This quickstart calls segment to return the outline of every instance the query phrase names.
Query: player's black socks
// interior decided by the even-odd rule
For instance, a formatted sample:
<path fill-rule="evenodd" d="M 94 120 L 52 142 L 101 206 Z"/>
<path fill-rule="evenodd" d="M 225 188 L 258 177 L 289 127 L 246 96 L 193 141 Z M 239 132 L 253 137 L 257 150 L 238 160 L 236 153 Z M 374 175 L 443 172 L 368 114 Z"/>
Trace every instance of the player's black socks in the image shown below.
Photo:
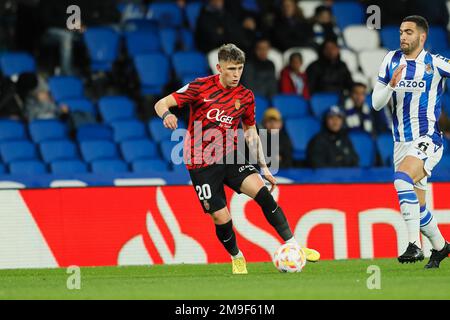
<path fill-rule="evenodd" d="M 292 232 L 289 226 L 285 215 L 274 199 L 267 187 L 263 186 L 254 199 L 259 205 L 262 209 L 266 218 L 270 224 L 274 227 L 281 238 L 285 241 L 293 237 Z"/>
<path fill-rule="evenodd" d="M 236 237 L 233 228 L 232 220 L 230 220 L 230 221 L 224 224 L 219 225 L 215 224 L 216 230 L 216 234 L 218 238 L 230 255 L 234 256 L 238 254 L 239 250 L 237 246 Z"/>

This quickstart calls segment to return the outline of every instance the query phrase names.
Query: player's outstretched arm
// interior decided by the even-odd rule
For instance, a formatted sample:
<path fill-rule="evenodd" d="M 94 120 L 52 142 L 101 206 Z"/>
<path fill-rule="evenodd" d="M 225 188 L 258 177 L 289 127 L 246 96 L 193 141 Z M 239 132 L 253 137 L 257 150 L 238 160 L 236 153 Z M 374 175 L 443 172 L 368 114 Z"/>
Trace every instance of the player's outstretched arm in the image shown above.
<path fill-rule="evenodd" d="M 173 130 L 177 128 L 177 117 L 169 111 L 169 108 L 177 105 L 177 103 L 173 95 L 168 95 L 157 102 L 154 107 L 157 114 L 163 121 L 165 127 Z"/>
<path fill-rule="evenodd" d="M 372 104 L 374 109 L 378 111 L 382 109 L 386 105 L 390 99 L 394 90 L 401 78 L 402 72 L 406 65 L 400 65 L 394 72 L 390 81 L 388 85 L 385 85 L 379 82 L 375 86 L 372 96 Z"/>

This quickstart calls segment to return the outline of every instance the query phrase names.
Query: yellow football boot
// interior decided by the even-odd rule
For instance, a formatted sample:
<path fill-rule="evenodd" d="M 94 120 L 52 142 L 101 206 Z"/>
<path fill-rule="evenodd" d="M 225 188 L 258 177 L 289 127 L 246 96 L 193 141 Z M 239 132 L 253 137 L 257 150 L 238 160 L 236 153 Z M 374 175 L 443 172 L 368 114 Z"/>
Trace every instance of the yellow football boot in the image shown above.
<path fill-rule="evenodd" d="M 311 249 L 304 247 L 302 249 L 306 255 L 306 258 L 308 262 L 315 262 L 319 261 L 320 257 L 320 253 L 317 251 L 313 249 Z"/>
<path fill-rule="evenodd" d="M 248 274 L 248 272 L 246 266 L 246 261 L 244 257 L 238 257 L 240 258 L 236 258 L 232 259 L 232 273 L 235 274 Z"/>

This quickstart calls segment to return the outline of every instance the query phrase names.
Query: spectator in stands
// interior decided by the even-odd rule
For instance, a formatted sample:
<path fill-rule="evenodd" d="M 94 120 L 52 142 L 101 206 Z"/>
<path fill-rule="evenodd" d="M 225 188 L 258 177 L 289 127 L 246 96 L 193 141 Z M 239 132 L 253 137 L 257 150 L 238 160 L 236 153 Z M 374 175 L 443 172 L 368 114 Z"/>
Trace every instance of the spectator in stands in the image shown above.
<path fill-rule="evenodd" d="M 290 55 L 289 59 L 289 63 L 282 71 L 280 77 L 280 89 L 281 93 L 286 94 L 297 94 L 301 96 L 306 99 L 310 99 L 307 77 L 306 73 L 300 71 L 303 64 L 303 58 L 300 52 L 295 52 Z"/>
<path fill-rule="evenodd" d="M 263 117 L 262 124 L 264 128 L 268 130 L 267 141 L 267 145 L 263 145 L 265 154 L 273 160 L 271 161 L 276 161 L 276 164 L 272 162 L 270 166 L 278 165 L 279 168 L 288 168 L 293 166 L 293 147 L 290 139 L 283 126 L 283 122 L 281 114 L 276 108 L 271 107 L 266 110 Z M 279 155 L 272 155 L 271 143 L 272 139 L 278 139 L 279 143 L 278 142 Z"/>
<path fill-rule="evenodd" d="M 28 121 L 32 121 L 38 119 L 53 119 L 57 118 L 62 117 L 68 113 L 68 108 L 65 104 L 59 107 L 55 104 L 50 95 L 48 86 L 45 80 L 41 76 L 36 76 L 35 79 L 36 86 L 26 95 L 25 102 L 25 111 L 26 117 Z"/>
<path fill-rule="evenodd" d="M 446 0 L 433 0 L 432 3 L 428 0 L 413 0 L 411 6 L 411 14 L 419 13 L 428 20 L 429 25 L 440 26 L 446 29 L 449 22 L 449 14 L 446 2 Z"/>
<path fill-rule="evenodd" d="M 326 114 L 324 118 L 324 125 L 323 130 L 314 137 L 310 142 L 307 149 L 307 163 L 313 168 L 336 167 L 354 167 L 358 165 L 359 159 L 344 127 L 344 113 L 336 106 L 332 106 Z"/>
<path fill-rule="evenodd" d="M 322 5 L 315 8 L 315 13 L 313 19 L 313 24 L 314 40 L 316 44 L 320 46 L 324 41 L 330 39 L 336 41 L 341 47 L 344 43 L 340 31 L 336 24 L 335 24 L 331 9 L 329 6 Z"/>
<path fill-rule="evenodd" d="M 362 83 L 355 83 L 352 88 L 350 96 L 345 100 L 344 104 L 344 108 L 346 116 L 345 118 L 347 127 L 350 130 L 363 131 L 368 133 L 372 135 L 374 134 L 374 129 L 372 115 L 372 108 L 368 105 L 366 101 L 367 91 L 367 86 Z"/>
<path fill-rule="evenodd" d="M 256 42 L 254 54 L 245 65 L 242 80 L 243 83 L 256 94 L 269 98 L 277 93 L 277 81 L 275 75 L 275 67 L 273 62 L 268 58 L 268 54 L 271 47 L 269 40 L 265 39 L 260 39 Z"/>
<path fill-rule="evenodd" d="M 13 82 L 9 78 L 3 77 L 0 80 L 0 118 L 14 119 L 18 120 L 23 118 L 22 103 L 21 99 L 17 93 Z"/>
<path fill-rule="evenodd" d="M 319 58 L 308 67 L 306 71 L 308 78 L 309 87 L 311 94 L 319 92 L 336 92 L 340 94 L 348 92 L 352 89 L 353 81 L 350 72 L 347 66 L 340 58 L 340 50 L 337 44 L 334 40 L 325 40 L 319 50 Z"/>
<path fill-rule="evenodd" d="M 273 40 L 274 46 L 283 51 L 293 47 L 304 46 L 309 46 L 313 44 L 313 34 L 311 24 L 308 23 L 304 17 L 302 12 L 294 0 L 283 0 L 281 4 L 281 13 L 275 23 L 273 33 Z"/>

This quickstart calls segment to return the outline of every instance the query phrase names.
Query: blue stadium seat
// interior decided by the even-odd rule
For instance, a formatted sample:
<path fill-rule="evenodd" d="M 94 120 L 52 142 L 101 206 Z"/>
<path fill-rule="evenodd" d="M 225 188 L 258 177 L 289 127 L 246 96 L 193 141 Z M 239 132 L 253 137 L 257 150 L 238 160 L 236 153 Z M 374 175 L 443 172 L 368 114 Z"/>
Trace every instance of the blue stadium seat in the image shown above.
<path fill-rule="evenodd" d="M 0 153 L 2 157 L 4 163 L 9 163 L 13 161 L 21 160 L 38 159 L 38 155 L 37 150 L 35 146 L 32 142 L 28 141 L 15 141 L 13 142 L 5 142 L 0 145 Z"/>
<path fill-rule="evenodd" d="M 332 106 L 334 105 L 338 105 L 339 101 L 339 97 L 337 94 L 331 93 L 317 93 L 312 95 L 310 103 L 311 105 L 311 109 L 313 114 L 317 119 L 322 120 L 325 112 Z"/>
<path fill-rule="evenodd" d="M 257 123 L 261 123 L 264 113 L 269 106 L 269 100 L 263 96 L 255 95 L 255 107 L 256 105 L 255 114 L 255 118 Z"/>
<path fill-rule="evenodd" d="M 441 102 L 441 109 L 445 112 L 447 116 L 450 116 L 450 93 L 447 92 L 442 95 Z"/>
<path fill-rule="evenodd" d="M 430 26 L 429 31 L 425 45 L 425 48 L 429 50 L 430 52 L 435 53 L 439 53 L 439 55 L 441 51 L 449 49 L 447 32 L 445 28 L 438 26 Z"/>
<path fill-rule="evenodd" d="M 57 103 L 61 102 L 63 100 L 77 98 L 84 98 L 84 92 L 82 80 L 77 77 L 71 76 L 54 76 L 49 79 L 49 86 L 50 92 Z"/>
<path fill-rule="evenodd" d="M 362 132 L 353 132 L 349 133 L 350 140 L 351 140 L 355 150 L 359 157 L 359 167 L 367 168 L 373 166 L 375 161 L 375 147 L 374 142 L 369 134 Z"/>
<path fill-rule="evenodd" d="M 160 3 L 156 2 L 149 5 L 148 9 L 147 18 L 151 20 L 157 21 L 158 25 L 161 27 L 180 27 L 183 22 L 183 15 L 180 7 L 175 3 L 163 3 L 165 2 Z"/>
<path fill-rule="evenodd" d="M 172 130 L 165 128 L 163 123 L 160 118 L 155 117 L 151 119 L 150 119 L 148 123 L 148 125 L 149 131 L 154 141 L 158 143 L 165 140 L 170 140 L 171 134 L 172 134 Z M 178 128 L 182 128 L 186 128 L 185 122 L 180 119 L 178 119 Z"/>
<path fill-rule="evenodd" d="M 439 167 L 443 167 L 449 169 L 450 169 L 450 154 L 444 154 L 441 159 L 439 163 L 438 164 L 438 169 Z"/>
<path fill-rule="evenodd" d="M 80 147 L 83 158 L 85 161 L 90 162 L 96 160 L 115 159 L 119 159 L 119 154 L 116 146 L 113 142 L 105 140 L 94 140 L 90 141 L 84 141 L 80 142 Z"/>
<path fill-rule="evenodd" d="M 348 1 L 344 1 L 342 2 L 334 2 L 332 6 L 332 12 L 337 21 L 336 21 L 338 26 L 341 30 L 350 25 L 356 24 L 357 25 L 364 24 L 365 20 L 365 11 L 362 5 L 356 2 Z"/>
<path fill-rule="evenodd" d="M 4 76 L 9 77 L 20 74 L 26 72 L 36 72 L 36 66 L 35 59 L 30 54 L 23 52 L 8 52 L 10 53 L 5 53 L 1 55 L 0 60 L 0 68 Z"/>
<path fill-rule="evenodd" d="M 7 141 L 19 140 L 23 140 L 27 139 L 25 128 L 22 122 L 14 120 L 2 119 L 0 119 L 0 142 Z"/>
<path fill-rule="evenodd" d="M 194 31 L 196 28 L 197 20 L 203 6 L 203 3 L 199 1 L 200 2 L 191 2 L 186 5 L 185 10 L 190 29 Z"/>
<path fill-rule="evenodd" d="M 142 121 L 136 120 L 124 120 L 122 121 L 116 121 L 111 123 L 111 127 L 113 128 L 114 132 L 114 141 L 119 143 L 124 141 L 143 138 L 147 138 L 146 129 L 145 125 Z"/>
<path fill-rule="evenodd" d="M 195 51 L 196 49 L 195 41 L 194 39 L 194 35 L 192 31 L 188 29 L 184 28 L 180 30 L 179 34 L 181 46 L 182 50 L 187 51 Z"/>
<path fill-rule="evenodd" d="M 153 53 L 155 54 L 139 55 L 134 58 L 134 64 L 136 68 L 140 81 L 141 87 L 141 94 L 145 95 L 148 94 L 161 94 L 164 85 L 166 85 L 169 81 L 170 72 L 169 65 L 169 60 L 165 55 L 157 53 Z"/>
<path fill-rule="evenodd" d="M 172 28 L 161 28 L 159 31 L 159 36 L 161 45 L 164 53 L 168 56 L 173 54 L 175 50 L 177 44 L 178 38 L 178 32 L 176 29 Z"/>
<path fill-rule="evenodd" d="M 382 46 L 389 50 L 394 50 L 399 49 L 400 45 L 400 41 L 399 26 L 382 26 L 384 27 L 379 30 L 380 31 L 380 35 L 381 43 Z"/>
<path fill-rule="evenodd" d="M 443 140 L 444 154 L 450 154 L 450 139 L 449 139 L 444 136 Z"/>
<path fill-rule="evenodd" d="M 289 118 L 289 119 L 302 117 L 309 116 L 309 111 L 308 102 L 300 96 L 296 95 L 285 95 L 281 94 L 279 95 L 275 95 L 272 99 L 272 105 L 277 108 L 285 119 Z"/>
<path fill-rule="evenodd" d="M 73 99 L 69 99 L 61 101 L 62 104 L 66 104 L 69 108 L 69 112 L 82 112 L 89 113 L 95 116 L 96 116 L 97 112 L 95 107 L 93 103 L 88 99 L 84 98 L 77 98 Z"/>
<path fill-rule="evenodd" d="M 113 159 L 109 160 L 96 160 L 91 163 L 91 168 L 93 173 L 102 174 L 111 174 L 124 173 L 129 172 L 128 166 L 124 161 L 116 159 Z"/>
<path fill-rule="evenodd" d="M 47 173 L 47 169 L 45 165 L 41 161 L 37 160 L 21 160 L 23 161 L 18 161 L 12 162 L 9 166 L 9 170 L 11 174 L 20 174 L 24 175 L 37 174 L 43 174 Z"/>
<path fill-rule="evenodd" d="M 1 162 L 0 165 L 0 175 L 2 174 L 6 174 L 6 170 L 7 172 L 5 165 L 4 166 Z"/>
<path fill-rule="evenodd" d="M 88 124 L 90 125 L 85 125 L 77 129 L 76 137 L 77 141 L 82 142 L 80 141 L 99 140 L 113 140 L 113 129 L 106 125 L 100 124 Z"/>
<path fill-rule="evenodd" d="M 132 119 L 136 119 L 136 109 L 134 101 L 129 98 L 125 96 L 106 96 L 101 98 L 98 102 L 99 110 L 104 122 L 109 123 L 119 120 Z"/>
<path fill-rule="evenodd" d="M 55 161 L 50 164 L 50 169 L 52 173 L 57 174 L 76 174 L 87 173 L 88 171 L 88 167 L 86 163 L 80 160 L 72 159 L 74 160 L 61 160 Z"/>
<path fill-rule="evenodd" d="M 163 159 L 169 163 L 173 163 L 172 158 L 172 152 L 175 147 L 178 150 L 174 150 L 174 156 L 177 157 L 176 161 L 184 159 L 183 158 L 183 147 L 182 142 L 172 141 L 168 140 L 170 141 L 162 141 L 160 144 L 161 152 Z M 175 151 L 179 151 L 178 153 Z"/>
<path fill-rule="evenodd" d="M 52 141 L 42 142 L 40 145 L 40 152 L 43 160 L 47 163 L 59 160 L 72 159 L 78 159 L 79 155 L 77 150 L 77 146 L 70 140 L 61 140 L 57 141 Z"/>
<path fill-rule="evenodd" d="M 150 31 L 142 30 L 131 32 L 125 34 L 125 42 L 127 50 L 128 55 L 131 57 L 141 54 L 146 54 L 156 52 L 160 52 L 162 48 L 161 47 L 160 40 L 158 35 Z"/>
<path fill-rule="evenodd" d="M 68 138 L 67 126 L 63 123 L 57 120 L 33 120 L 29 125 L 29 129 L 30 135 L 33 141 L 37 143 L 40 143 L 44 141 L 65 139 Z"/>
<path fill-rule="evenodd" d="M 167 162 L 158 159 L 155 159 L 151 160 L 137 160 L 132 163 L 132 171 L 136 173 L 147 173 L 162 172 L 169 171 Z"/>
<path fill-rule="evenodd" d="M 157 146 L 155 143 L 147 139 L 138 139 L 132 140 L 122 142 L 120 147 L 123 158 L 128 162 L 132 162 L 136 160 L 149 159 L 158 159 L 159 157 Z"/>
<path fill-rule="evenodd" d="M 140 18 L 135 18 L 131 19 L 127 19 L 123 24 L 123 28 L 124 32 L 128 32 L 141 31 L 151 32 L 155 34 L 157 34 L 159 28 L 157 22 L 146 19 Z"/>
<path fill-rule="evenodd" d="M 84 39 L 91 61 L 91 71 L 95 72 L 100 71 L 111 71 L 113 63 L 117 58 L 119 53 L 119 42 L 120 38 L 118 33 L 111 28 L 105 27 L 90 27 L 84 34 Z"/>
<path fill-rule="evenodd" d="M 393 164 L 393 150 L 394 146 L 392 134 L 388 133 L 384 133 L 384 134 L 379 135 L 376 140 L 376 145 L 382 161 L 384 166 L 392 166 Z"/>
<path fill-rule="evenodd" d="M 302 160 L 306 159 L 306 151 L 309 141 L 321 130 L 321 125 L 319 121 L 313 117 L 303 117 L 305 118 L 293 119 L 287 119 L 285 128 L 292 142 L 294 150 L 294 159 L 298 160 Z"/>
<path fill-rule="evenodd" d="M 179 79 L 183 79 L 185 77 L 189 77 L 193 79 L 197 77 L 204 77 L 209 75 L 209 67 L 205 55 L 199 52 L 195 51 L 185 52 L 181 51 L 173 54 L 172 59 L 172 63 L 176 74 Z"/>

